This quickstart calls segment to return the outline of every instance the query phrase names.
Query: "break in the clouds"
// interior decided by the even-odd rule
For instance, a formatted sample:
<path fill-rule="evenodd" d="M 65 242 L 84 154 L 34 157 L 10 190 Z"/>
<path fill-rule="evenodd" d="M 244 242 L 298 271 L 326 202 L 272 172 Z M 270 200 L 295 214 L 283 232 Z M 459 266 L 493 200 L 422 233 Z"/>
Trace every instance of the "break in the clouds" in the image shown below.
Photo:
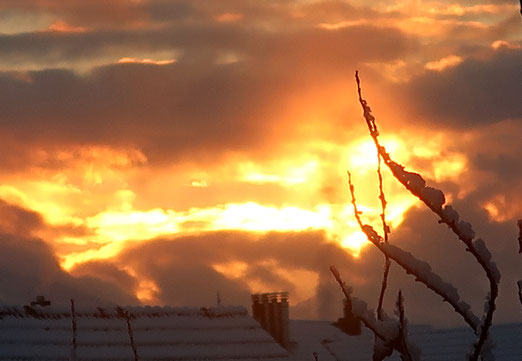
<path fill-rule="evenodd" d="M 509 321 L 517 304 L 511 288 L 522 271 L 511 248 L 522 195 L 518 160 L 521 127 L 520 86 L 521 40 L 518 4 L 507 1 L 388 1 L 296 0 L 98 1 L 18 0 L 0 1 L 0 228 L 2 286 L 1 301 L 27 303 L 41 292 L 52 299 L 78 298 L 78 302 L 149 303 L 202 306 L 215 303 L 217 292 L 226 304 L 248 304 L 250 292 L 289 291 L 294 317 L 336 318 L 340 312 L 341 295 L 327 270 L 334 263 L 358 296 L 372 302 L 378 293 L 383 259 L 376 250 L 364 245 L 348 200 L 345 173 L 350 168 L 366 221 L 379 225 L 375 151 L 364 126 L 352 76 L 360 69 L 364 93 L 377 117 L 383 140 L 392 157 L 446 191 L 450 200 L 486 240 L 503 273 L 498 320 Z M 392 240 L 430 263 L 461 290 L 463 296 L 479 312 L 485 292 L 485 283 L 460 271 L 475 267 L 448 233 L 388 176 L 384 175 Z M 400 286 L 407 296 L 407 308 L 412 322 L 456 323 L 455 316 L 440 301 L 400 271 L 393 268 L 389 305 Z"/>
<path fill-rule="evenodd" d="M 34 238 L 33 234 L 38 232 L 47 227 L 40 214 L 8 203 L 2 200 L 0 204 L 0 214 L 2 220 L 0 224 L 0 246 L 2 250 L 0 257 L 0 275 L 1 285 L 0 302 L 9 304 L 22 303 L 28 303 L 37 295 L 45 294 L 52 295 L 54 302 L 67 302 L 71 297 L 83 303 L 100 304 L 130 304 L 138 302 L 133 294 L 131 286 L 124 291 L 118 284 L 124 282 L 111 282 L 106 278 L 89 276 L 73 277 L 62 269 L 52 248 L 41 239 Z"/>

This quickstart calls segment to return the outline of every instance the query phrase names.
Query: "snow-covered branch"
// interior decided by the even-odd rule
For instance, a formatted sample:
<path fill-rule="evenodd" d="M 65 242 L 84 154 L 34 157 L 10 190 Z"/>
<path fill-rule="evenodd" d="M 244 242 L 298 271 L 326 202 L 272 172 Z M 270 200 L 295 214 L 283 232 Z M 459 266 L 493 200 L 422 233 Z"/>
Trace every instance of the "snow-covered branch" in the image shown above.
<path fill-rule="evenodd" d="M 475 239 L 475 233 L 470 224 L 460 219 L 459 214 L 449 205 L 445 205 L 445 197 L 442 191 L 426 186 L 426 182 L 420 174 L 406 171 L 403 166 L 393 161 L 384 147 L 380 145 L 378 137 L 379 133 L 372 111 L 362 96 L 358 72 L 355 72 L 359 101 L 363 109 L 363 115 L 378 152 L 396 179 L 404 185 L 408 190 L 422 201 L 436 214 L 440 217 L 440 223 L 445 223 L 466 246 L 466 250 L 472 254 L 485 272 L 490 285 L 490 291 L 487 298 L 487 304 L 481 326 L 471 328 L 480 336 L 469 359 L 475 361 L 481 356 L 481 350 L 486 342 L 496 306 L 495 301 L 498 295 L 498 284 L 500 280 L 500 273 L 496 265 L 491 259 L 491 254 L 481 239 Z"/>
<path fill-rule="evenodd" d="M 470 305 L 460 299 L 457 289 L 449 283 L 442 280 L 442 278 L 433 272 L 429 264 L 416 258 L 410 253 L 405 251 L 398 247 L 385 242 L 370 225 L 366 225 L 362 223 L 356 203 L 354 186 L 351 180 L 351 175 L 348 171 L 349 179 L 349 185 L 354 213 L 361 229 L 366 235 L 368 240 L 374 244 L 381 252 L 394 261 L 400 266 L 409 274 L 415 276 L 416 281 L 420 282 L 440 296 L 453 307 L 455 311 L 461 315 L 466 322 L 473 330 L 477 330 L 480 324 L 480 320 L 471 310 Z"/>
<path fill-rule="evenodd" d="M 339 284 L 344 295 L 352 303 L 352 311 L 357 318 L 369 329 L 373 332 L 375 336 L 379 339 L 378 344 L 382 346 L 382 351 L 385 352 L 387 348 L 392 348 L 398 351 L 401 355 L 405 354 L 402 343 L 399 338 L 400 334 L 400 325 L 399 321 L 388 317 L 383 313 L 382 320 L 377 319 L 373 311 L 369 309 L 367 303 L 356 297 L 352 296 L 352 288 L 346 285 L 342 279 L 338 270 L 332 265 L 330 269 L 334 277 Z M 411 361 L 419 361 L 420 353 L 412 353 Z M 408 347 L 418 350 L 411 342 L 407 342 Z"/>
<path fill-rule="evenodd" d="M 379 152 L 377 152 L 377 162 L 378 160 L 377 172 L 379 184 L 379 198 L 381 205 L 381 220 L 383 231 L 383 237 L 386 244 L 389 240 L 389 234 L 390 230 L 386 220 L 386 207 L 387 203 L 384 191 L 383 183 L 383 179 L 381 169 L 381 156 Z M 379 319 L 382 320 L 384 298 L 387 286 L 388 280 L 391 264 L 390 260 L 385 254 L 385 261 L 383 273 L 383 277 L 380 290 L 378 302 L 377 314 Z"/>

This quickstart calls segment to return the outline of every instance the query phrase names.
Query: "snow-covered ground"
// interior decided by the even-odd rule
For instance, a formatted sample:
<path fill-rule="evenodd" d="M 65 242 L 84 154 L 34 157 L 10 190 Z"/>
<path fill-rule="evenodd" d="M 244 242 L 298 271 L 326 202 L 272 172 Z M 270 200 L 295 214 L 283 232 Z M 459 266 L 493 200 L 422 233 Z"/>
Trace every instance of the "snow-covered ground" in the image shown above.
<path fill-rule="evenodd" d="M 319 361 L 366 361 L 371 360 L 373 345 L 373 336 L 367 329 L 363 329 L 361 336 L 350 336 L 345 334 L 328 322 L 324 321 L 290 320 L 290 326 L 291 340 L 293 344 L 292 357 L 297 361 L 314 360 L 313 352 L 318 352 Z M 471 350 L 471 346 L 474 339 L 472 332 L 467 328 L 456 328 L 440 329 L 427 326 L 409 325 L 410 338 L 422 349 L 421 359 L 425 361 L 448 361 L 465 360 L 466 353 Z M 495 346 L 493 353 L 496 361 L 522 361 L 522 324 L 506 324 L 493 326 L 492 333 Z M 395 354 L 387 360 L 400 361 L 399 355 Z"/>

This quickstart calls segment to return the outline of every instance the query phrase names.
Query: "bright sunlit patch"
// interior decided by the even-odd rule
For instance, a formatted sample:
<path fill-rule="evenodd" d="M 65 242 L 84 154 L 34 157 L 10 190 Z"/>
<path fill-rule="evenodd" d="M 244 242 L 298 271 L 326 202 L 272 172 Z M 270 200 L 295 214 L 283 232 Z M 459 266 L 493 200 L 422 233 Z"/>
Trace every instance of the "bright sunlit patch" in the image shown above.
<path fill-rule="evenodd" d="M 138 288 L 136 291 L 136 296 L 143 304 L 154 305 L 158 305 L 158 295 L 160 290 L 156 283 L 150 280 L 141 279 L 139 283 Z"/>
<path fill-rule="evenodd" d="M 318 153 L 302 154 L 297 159 L 284 158 L 262 163 L 240 160 L 218 171 L 188 169 L 165 178 L 170 184 L 171 179 L 197 197 L 203 192 L 206 196 L 225 184 L 245 187 L 246 200 L 254 192 L 263 192 L 265 187 L 276 190 L 274 198 L 252 201 L 211 200 L 208 205 L 176 210 L 170 205 L 148 207 L 136 185 L 144 182 L 140 177 L 138 181 L 123 181 L 147 163 L 146 157 L 139 151 L 95 148 L 96 147 L 53 153 L 41 152 L 34 155 L 44 163 L 49 158 L 66 166 L 50 176 L 53 182 L 39 183 L 37 187 L 28 187 L 28 182 L 19 181 L 16 187 L 0 186 L 0 197 L 9 193 L 17 202 L 44 214 L 47 222 L 58 225 L 67 223 L 85 227 L 88 232 L 74 236 L 70 234 L 54 236 L 55 244 L 64 246 L 56 251 L 65 270 L 77 264 L 91 260 L 111 259 L 124 249 L 135 243 L 160 237 L 174 238 L 181 235 L 212 231 L 234 230 L 252 232 L 322 230 L 328 239 L 337 242 L 355 256 L 367 243 L 354 220 L 347 189 L 345 170 L 350 169 L 354 177 L 359 205 L 364 221 L 380 230 L 377 178 L 375 173 L 377 158 L 373 140 L 364 138 L 344 146 L 328 143 L 314 143 L 310 149 L 318 149 Z M 388 191 L 387 221 L 393 229 L 403 221 L 404 213 L 415 203 L 405 195 L 392 191 L 395 182 L 389 173 L 385 176 L 385 187 Z M 382 138 L 383 143 L 394 158 L 401 161 L 410 159 L 414 152 L 407 142 L 394 136 Z M 415 155 L 443 159 L 447 163 L 440 163 L 441 169 L 458 171 L 463 165 L 458 158 L 440 157 L 440 152 L 431 151 L 433 146 L 440 147 L 442 140 L 436 138 L 434 145 L 429 142 Z M 245 271 L 244 265 L 230 264 L 216 264 L 215 270 L 231 277 L 239 277 Z M 145 283 L 140 298 L 151 298 L 154 292 Z M 160 197 L 176 199 L 162 183 L 160 188 L 166 193 Z M 281 191 L 288 193 L 285 203 L 281 202 Z M 337 157 L 328 158 L 331 153 Z M 235 190 L 234 195 L 243 191 Z"/>
<path fill-rule="evenodd" d="M 253 231 L 267 231 L 272 230 L 285 231 L 327 228 L 330 224 L 328 209 L 321 207 L 314 211 L 306 210 L 290 206 L 281 208 L 265 206 L 252 202 L 240 204 L 229 204 L 225 206 L 218 219 L 213 222 L 213 227 L 220 229 L 233 229 Z"/>
<path fill-rule="evenodd" d="M 377 165 L 377 154 L 375 145 L 372 139 L 366 139 L 356 143 L 349 148 L 348 166 L 348 169 L 352 172 L 375 172 Z M 403 143 L 397 138 L 386 137 L 381 140 L 382 145 L 384 145 L 389 153 L 396 153 L 403 149 Z"/>
<path fill-rule="evenodd" d="M 212 268 L 218 272 L 228 277 L 235 278 L 240 278 L 244 276 L 249 266 L 245 262 L 235 261 L 231 261 L 231 262 L 216 264 L 212 264 Z"/>
<path fill-rule="evenodd" d="M 503 48 L 508 49 L 521 49 L 522 47 L 522 46 L 518 44 L 514 44 L 504 40 L 497 40 L 492 43 L 491 44 L 491 48 L 498 50 Z"/>
<path fill-rule="evenodd" d="M 465 156 L 461 154 L 450 154 L 444 158 L 433 162 L 433 167 L 435 179 L 438 181 L 452 179 L 454 179 L 461 175 L 466 168 L 467 164 L 467 160 Z"/>
<path fill-rule="evenodd" d="M 446 57 L 445 57 L 438 60 L 429 62 L 425 64 L 425 68 L 429 70 L 441 72 L 448 68 L 451 68 L 456 66 L 463 62 L 463 58 L 459 56 L 455 55 L 451 55 Z"/>
<path fill-rule="evenodd" d="M 483 204 L 483 206 L 486 210 L 490 219 L 496 222 L 503 222 L 507 221 L 511 219 L 515 219 L 520 218 L 521 207 L 520 206 L 520 200 L 515 197 L 509 199 L 504 195 L 499 195 L 494 197 L 490 200 Z"/>
<path fill-rule="evenodd" d="M 163 65 L 167 65 L 175 63 L 177 61 L 174 59 L 156 60 L 148 58 L 142 59 L 130 57 L 123 57 L 118 60 L 117 63 L 124 64 L 129 63 L 144 64 Z"/>
<path fill-rule="evenodd" d="M 101 240 L 105 239 L 115 242 L 121 242 L 129 239 L 133 239 L 137 240 L 154 238 L 160 235 L 167 234 L 175 234 L 178 230 L 176 219 L 176 215 L 173 211 L 158 209 L 153 209 L 148 211 L 137 211 L 131 210 L 122 212 L 112 211 L 105 212 L 88 219 L 86 223 L 89 228 L 96 229 L 96 233 Z"/>
<path fill-rule="evenodd" d="M 364 64 L 369 67 L 380 73 L 382 77 L 386 78 L 394 82 L 405 82 L 412 78 L 412 74 L 409 67 L 407 62 L 401 59 L 397 60 L 384 62 L 380 61 L 376 62 L 375 61 L 369 62 L 365 62 Z"/>
<path fill-rule="evenodd" d="M 361 231 L 357 231 L 343 238 L 340 244 L 345 248 L 349 249 L 354 256 L 357 257 L 359 256 L 361 250 L 368 242 L 366 235 Z"/>
<path fill-rule="evenodd" d="M 370 21 L 366 19 L 360 19 L 356 20 L 351 20 L 343 21 L 335 23 L 322 23 L 318 25 L 319 28 L 327 30 L 337 30 L 345 28 L 364 25 L 369 23 Z"/>
<path fill-rule="evenodd" d="M 223 13 L 215 16 L 215 20 L 219 22 L 235 22 L 240 20 L 243 19 L 244 15 L 240 13 L 230 13 L 226 12 L 228 13 Z"/>
<path fill-rule="evenodd" d="M 21 205 L 26 208 L 34 210 L 43 214 L 47 222 L 51 224 L 63 224 L 75 222 L 79 219 L 70 215 L 74 214 L 74 204 L 68 204 L 67 200 L 74 199 L 82 196 L 82 191 L 74 186 L 66 183 L 56 180 L 54 181 L 29 181 L 18 187 L 4 185 L 0 186 L 0 198 Z"/>
<path fill-rule="evenodd" d="M 139 301 L 145 304 L 152 305 L 156 305 L 160 304 L 158 295 L 160 294 L 160 289 L 154 281 L 137 274 L 137 273 L 132 267 L 126 266 L 122 268 L 130 275 L 135 278 L 138 282 L 137 288 L 134 290 L 135 294 Z"/>
<path fill-rule="evenodd" d="M 59 20 L 49 25 L 48 30 L 50 31 L 59 32 L 80 33 L 85 32 L 89 29 L 88 28 L 76 26 L 73 26 L 61 20 Z"/>
<path fill-rule="evenodd" d="M 208 186 L 207 182 L 204 180 L 192 180 L 191 182 L 191 186 L 197 188 L 207 188 Z"/>
<path fill-rule="evenodd" d="M 123 244 L 120 242 L 113 242 L 110 240 L 106 240 L 106 244 L 101 246 L 97 248 L 91 248 L 85 251 L 75 252 L 69 252 L 65 254 L 60 254 L 58 249 L 58 254 L 60 261 L 60 265 L 63 269 L 67 270 L 71 269 L 78 264 L 90 261 L 97 260 L 105 260 L 110 259 L 117 255 L 123 248 Z"/>
<path fill-rule="evenodd" d="M 278 183 L 284 185 L 294 185 L 310 181 L 311 179 L 317 172 L 319 165 L 318 160 L 312 160 L 298 166 L 294 165 L 281 164 L 275 169 L 278 173 L 267 173 L 262 170 L 260 166 L 250 162 L 241 164 L 240 169 L 244 181 L 254 183 Z"/>

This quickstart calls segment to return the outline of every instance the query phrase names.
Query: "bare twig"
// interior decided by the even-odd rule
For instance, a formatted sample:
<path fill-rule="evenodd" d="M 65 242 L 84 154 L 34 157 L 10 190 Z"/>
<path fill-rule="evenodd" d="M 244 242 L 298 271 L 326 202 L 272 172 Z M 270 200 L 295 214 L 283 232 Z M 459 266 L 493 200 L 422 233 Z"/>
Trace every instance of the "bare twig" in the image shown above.
<path fill-rule="evenodd" d="M 371 109 L 362 96 L 358 72 L 355 73 L 357 88 L 360 103 L 363 109 L 363 115 L 367 124 L 370 134 L 373 139 L 377 149 L 384 162 L 392 172 L 396 179 L 404 185 L 408 190 L 422 201 L 436 214 L 440 217 L 440 222 L 446 224 L 466 246 L 466 250 L 470 252 L 481 266 L 485 272 L 490 285 L 490 291 L 487 298 L 487 306 L 484 319 L 481 326 L 473 329 L 479 335 L 479 339 L 476 343 L 472 354 L 470 360 L 474 361 L 478 360 L 482 348 L 486 342 L 489 330 L 492 324 L 493 315 L 496 308 L 495 302 L 498 295 L 498 285 L 500 278 L 500 274 L 495 264 L 491 260 L 491 255 L 487 249 L 483 241 L 479 239 L 474 242 L 474 238 L 475 234 L 470 224 L 463 221 L 459 221 L 459 214 L 450 206 L 443 207 L 445 200 L 444 194 L 440 190 L 425 186 L 425 181 L 419 174 L 405 171 L 403 166 L 393 161 L 384 147 L 379 144 L 378 137 L 379 133 L 375 121 L 375 117 L 371 114 Z"/>
<path fill-rule="evenodd" d="M 522 307 L 522 280 L 520 280 L 517 283 L 518 287 L 518 291 L 519 299 Z"/>
<path fill-rule="evenodd" d="M 381 156 L 379 152 L 377 152 L 378 164 L 377 171 L 379 183 L 379 198 L 381 202 L 381 219 L 383 230 L 385 244 L 389 242 L 389 234 L 390 230 L 387 224 L 386 219 L 386 200 L 383 187 L 383 179 L 381 169 Z M 386 292 L 387 284 L 391 263 L 389 258 L 385 254 L 385 262 L 382 281 L 381 286 L 378 303 L 377 314 L 379 319 L 382 320 L 383 305 L 385 292 Z"/>
<path fill-rule="evenodd" d="M 407 339 L 407 322 L 405 317 L 404 304 L 404 300 L 401 289 L 399 290 L 397 298 L 396 303 L 397 312 L 399 317 L 399 341 L 402 345 L 404 352 L 404 358 L 402 357 L 400 358 L 404 361 L 413 361 L 412 356 L 409 351 Z"/>
<path fill-rule="evenodd" d="M 450 284 L 442 280 L 441 277 L 434 273 L 429 265 L 425 262 L 419 260 L 409 253 L 394 245 L 384 243 L 383 239 L 377 233 L 371 226 L 362 223 L 356 203 L 354 186 L 353 186 L 350 173 L 348 171 L 349 185 L 352 203 L 354 210 L 355 217 L 358 222 L 361 229 L 366 235 L 368 240 L 374 244 L 377 248 L 404 269 L 407 273 L 415 276 L 416 280 L 422 283 L 427 287 L 440 296 L 453 307 L 456 312 L 459 313 L 472 329 L 475 331 L 480 324 L 479 318 L 471 312 L 471 307 L 466 303 L 460 300 L 457 289 Z"/>
<path fill-rule="evenodd" d="M 125 319 L 127 327 L 127 330 L 131 347 L 133 352 L 134 360 L 135 361 L 139 361 L 137 350 L 134 337 L 131 321 L 132 316 L 131 315 L 128 311 L 123 309 L 119 307 L 117 307 L 117 313 L 118 317 Z"/>
<path fill-rule="evenodd" d="M 77 341 L 77 326 L 75 308 L 75 304 L 74 299 L 70 299 L 71 310 L 72 330 L 72 345 L 70 357 L 70 361 L 76 361 Z"/>

